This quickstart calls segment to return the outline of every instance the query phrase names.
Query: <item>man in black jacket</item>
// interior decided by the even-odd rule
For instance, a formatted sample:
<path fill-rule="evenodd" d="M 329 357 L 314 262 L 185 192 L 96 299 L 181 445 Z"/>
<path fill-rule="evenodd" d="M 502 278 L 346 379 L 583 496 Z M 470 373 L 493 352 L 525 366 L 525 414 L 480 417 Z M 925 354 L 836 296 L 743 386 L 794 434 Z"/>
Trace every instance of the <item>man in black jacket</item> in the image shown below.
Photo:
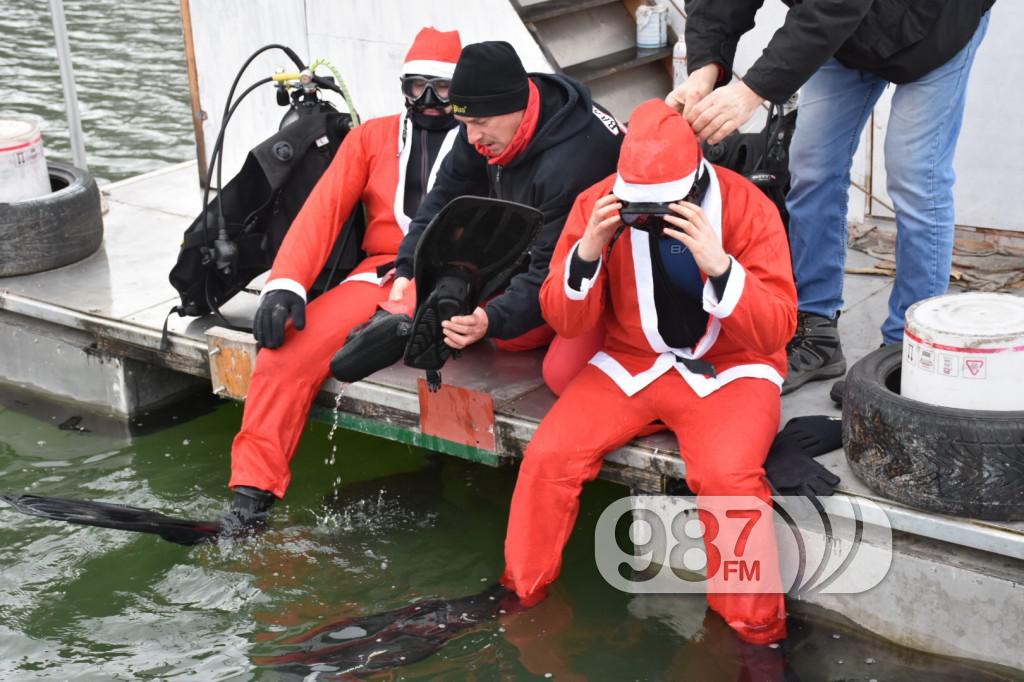
<path fill-rule="evenodd" d="M 577 194 L 614 170 L 623 136 L 615 119 L 592 101 L 587 87 L 565 76 L 534 73 L 528 76 L 511 44 L 492 41 L 465 46 L 453 76 L 449 97 L 461 128 L 452 150 L 440 168 L 433 188 L 423 201 L 399 250 L 391 299 L 398 302 L 413 273 L 413 258 L 419 237 L 431 218 L 454 197 L 465 195 L 488 196 L 527 204 L 542 211 L 545 225 L 531 250 L 527 269 L 512 277 L 503 292 L 469 315 L 455 317 L 443 324 L 448 345 L 461 349 L 487 336 L 498 341 L 499 348 L 519 349 L 548 342 L 554 334 L 543 324 L 538 297 L 539 287 L 547 275 L 550 257 Z"/>
<path fill-rule="evenodd" d="M 896 277 L 882 334 L 885 343 L 901 342 L 906 308 L 918 300 L 945 293 L 950 273 L 954 232 L 953 157 L 962 121 L 969 73 L 994 0 L 783 0 L 792 9 L 759 58 L 742 79 L 729 83 L 738 38 L 754 26 L 754 15 L 764 0 L 690 0 L 686 32 L 689 78 L 666 99 L 684 113 L 702 140 L 717 142 L 747 121 L 764 100 L 780 104 L 802 87 L 797 125 L 790 149 L 792 187 L 787 198 L 792 256 L 800 309 L 797 331 L 789 347 L 785 394 L 809 381 L 841 376 L 846 368 L 836 327 L 842 300 L 850 169 L 860 134 L 876 101 L 890 83 L 896 84 L 885 142 L 887 188 L 895 209 L 897 229 Z"/>

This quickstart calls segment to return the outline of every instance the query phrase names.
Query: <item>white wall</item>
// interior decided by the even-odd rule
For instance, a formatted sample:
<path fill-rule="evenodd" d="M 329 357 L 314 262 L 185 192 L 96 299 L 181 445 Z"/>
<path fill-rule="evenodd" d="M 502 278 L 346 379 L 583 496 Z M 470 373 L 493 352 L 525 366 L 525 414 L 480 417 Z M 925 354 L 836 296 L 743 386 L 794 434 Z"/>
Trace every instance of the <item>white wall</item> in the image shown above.
<path fill-rule="evenodd" d="M 203 127 L 208 156 L 213 150 L 228 89 L 240 65 L 252 51 L 265 44 L 276 41 L 292 47 L 306 62 L 322 56 L 334 64 L 345 80 L 361 117 L 367 118 L 400 112 L 403 103 L 398 81 L 405 52 L 420 28 L 431 25 L 441 30 L 459 30 L 463 44 L 488 40 L 506 40 L 516 47 L 528 71 L 552 71 L 550 66 L 507 0 L 474 1 L 446 0 L 411 1 L 391 0 L 188 0 L 192 18 L 201 108 L 208 115 Z M 239 169 L 247 151 L 274 132 L 285 109 L 276 105 L 273 88 L 268 85 L 250 95 L 232 119 L 226 136 L 224 183 Z M 284 54 L 277 52 L 256 61 L 241 81 L 242 87 L 272 73 L 276 67 L 291 67 Z"/>

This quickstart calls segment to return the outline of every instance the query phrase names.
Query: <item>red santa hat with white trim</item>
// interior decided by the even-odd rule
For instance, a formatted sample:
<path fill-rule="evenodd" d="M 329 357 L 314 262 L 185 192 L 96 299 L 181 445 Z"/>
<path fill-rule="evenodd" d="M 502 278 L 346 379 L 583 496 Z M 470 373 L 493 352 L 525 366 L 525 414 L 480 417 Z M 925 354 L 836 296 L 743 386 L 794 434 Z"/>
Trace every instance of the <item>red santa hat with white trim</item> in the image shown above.
<path fill-rule="evenodd" d="M 617 175 L 612 191 L 616 197 L 627 202 L 663 203 L 681 200 L 686 196 L 696 178 L 702 159 L 700 144 L 685 118 L 661 99 L 651 99 L 637 106 L 631 115 L 618 160 Z"/>
<path fill-rule="evenodd" d="M 459 31 L 439 31 L 432 27 L 425 27 L 420 30 L 406 55 L 402 69 L 402 74 L 416 74 L 451 79 L 462 48 Z"/>

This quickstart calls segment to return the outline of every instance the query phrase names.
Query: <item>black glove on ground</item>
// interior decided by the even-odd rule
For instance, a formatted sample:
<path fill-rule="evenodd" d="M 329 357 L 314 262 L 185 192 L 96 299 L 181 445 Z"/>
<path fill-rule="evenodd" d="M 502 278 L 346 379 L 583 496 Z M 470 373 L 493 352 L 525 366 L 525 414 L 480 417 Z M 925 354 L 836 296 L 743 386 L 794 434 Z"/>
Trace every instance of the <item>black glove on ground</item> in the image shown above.
<path fill-rule="evenodd" d="M 780 495 L 828 496 L 832 494 L 840 481 L 839 477 L 814 460 L 814 457 L 833 451 L 841 446 L 841 420 L 823 415 L 792 418 L 777 436 L 769 452 L 764 466 L 768 480 Z"/>
<path fill-rule="evenodd" d="M 269 292 L 265 295 L 260 303 L 253 320 L 253 333 L 258 343 L 264 348 L 273 349 L 278 348 L 284 344 L 286 322 L 291 319 L 296 330 L 302 330 L 305 325 L 305 303 L 301 297 L 290 291 L 280 289 Z"/>

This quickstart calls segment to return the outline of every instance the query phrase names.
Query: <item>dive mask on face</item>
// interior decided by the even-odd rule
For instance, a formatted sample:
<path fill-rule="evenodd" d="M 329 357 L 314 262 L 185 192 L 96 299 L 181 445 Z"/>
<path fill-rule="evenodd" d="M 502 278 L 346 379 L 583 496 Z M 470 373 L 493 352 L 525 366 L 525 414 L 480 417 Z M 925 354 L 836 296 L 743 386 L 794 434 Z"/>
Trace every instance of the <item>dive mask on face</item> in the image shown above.
<path fill-rule="evenodd" d="M 449 96 L 450 78 L 432 77 L 412 74 L 401 76 L 401 83 L 402 90 L 409 106 L 419 111 L 429 108 L 442 110 L 450 104 Z"/>
<path fill-rule="evenodd" d="M 662 231 L 667 227 L 676 229 L 664 220 L 665 216 L 674 214 L 670 207 L 671 202 L 628 202 L 623 200 L 620 215 L 622 222 L 627 226 L 659 236 L 665 236 Z M 686 196 L 681 200 L 701 206 L 709 184 L 709 173 L 705 171 L 698 175 Z"/>

